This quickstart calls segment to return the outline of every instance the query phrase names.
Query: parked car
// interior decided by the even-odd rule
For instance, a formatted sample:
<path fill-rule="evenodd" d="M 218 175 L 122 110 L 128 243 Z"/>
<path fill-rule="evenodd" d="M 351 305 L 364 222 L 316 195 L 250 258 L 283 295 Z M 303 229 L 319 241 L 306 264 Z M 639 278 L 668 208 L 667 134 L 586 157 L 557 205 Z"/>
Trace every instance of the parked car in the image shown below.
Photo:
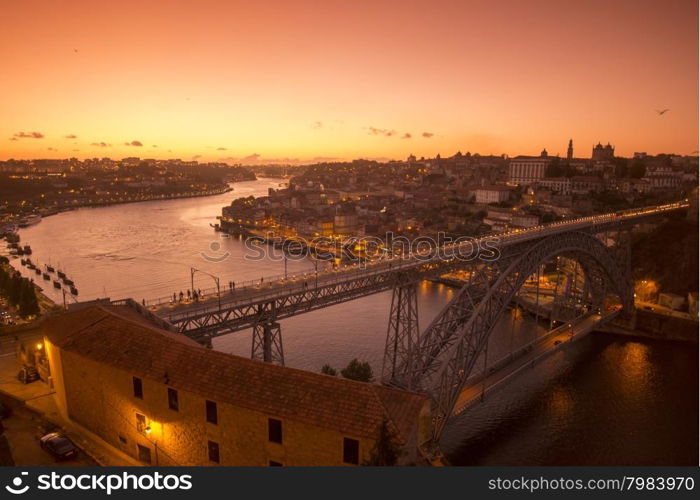
<path fill-rule="evenodd" d="M 77 457 L 79 450 L 71 440 L 66 436 L 58 432 L 54 432 L 43 436 L 40 440 L 40 446 L 57 460 L 66 460 Z"/>
<path fill-rule="evenodd" d="M 17 375 L 17 379 L 24 384 L 28 384 L 35 381 L 40 379 L 39 375 L 35 367 L 31 366 L 23 366 L 20 370 Z"/>

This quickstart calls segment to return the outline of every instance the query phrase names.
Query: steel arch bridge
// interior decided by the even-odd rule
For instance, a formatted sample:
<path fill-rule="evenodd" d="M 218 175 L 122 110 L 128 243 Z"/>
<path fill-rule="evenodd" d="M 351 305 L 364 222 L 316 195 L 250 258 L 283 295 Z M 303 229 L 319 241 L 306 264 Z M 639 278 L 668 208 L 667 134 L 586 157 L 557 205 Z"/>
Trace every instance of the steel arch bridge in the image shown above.
<path fill-rule="evenodd" d="M 408 285 L 395 290 L 382 374 L 384 383 L 409 390 L 427 393 L 433 399 L 433 441 L 438 440 L 447 421 L 451 416 L 458 397 L 485 347 L 497 321 L 528 277 L 536 273 L 539 266 L 559 256 L 569 258 L 579 263 L 586 278 L 586 294 L 593 309 L 599 307 L 607 296 L 614 295 L 621 301 L 624 311 L 633 311 L 633 299 L 629 271 L 624 255 L 626 245 L 620 244 L 613 249 L 606 247 L 597 235 L 577 231 L 547 237 L 534 243 L 527 243 L 507 248 L 498 260 L 475 265 L 467 282 L 437 316 L 423 333 L 419 333 L 415 308 L 416 297 Z"/>
<path fill-rule="evenodd" d="M 374 262 L 365 268 L 357 267 L 336 272 L 269 281 L 240 289 L 226 297 L 218 295 L 218 303 L 191 303 L 173 307 L 166 304 L 148 307 L 129 299 L 114 302 L 128 304 L 166 329 L 182 333 L 206 344 L 214 337 L 249 328 L 253 329 L 252 358 L 284 364 L 280 319 L 315 310 L 384 291 L 393 290 L 381 377 L 382 383 L 428 394 L 433 402 L 433 433 L 430 448 L 436 445 L 462 391 L 488 341 L 497 320 L 528 278 L 537 272 L 540 265 L 560 256 L 575 261 L 585 276 L 582 298 L 593 311 L 608 297 L 615 296 L 622 305 L 622 314 L 631 315 L 634 309 L 630 268 L 630 232 L 637 224 L 651 222 L 688 207 L 687 201 L 670 204 L 575 219 L 479 238 L 476 242 L 490 242 L 498 252 L 497 259 L 465 260 L 442 255 L 431 259 L 416 258 L 386 262 Z M 465 271 L 469 277 L 465 284 L 421 334 L 418 323 L 416 282 L 433 278 L 456 270 Z"/>

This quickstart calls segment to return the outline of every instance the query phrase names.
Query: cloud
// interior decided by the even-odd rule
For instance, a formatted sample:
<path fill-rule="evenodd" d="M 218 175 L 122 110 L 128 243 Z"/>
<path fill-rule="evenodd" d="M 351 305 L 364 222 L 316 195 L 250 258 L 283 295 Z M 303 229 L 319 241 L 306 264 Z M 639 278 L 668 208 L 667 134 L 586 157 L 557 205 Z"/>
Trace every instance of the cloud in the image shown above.
<path fill-rule="evenodd" d="M 48 147 L 47 150 L 50 151 L 57 151 L 57 149 L 52 147 Z"/>
<path fill-rule="evenodd" d="M 81 150 L 79 149 L 73 149 L 72 151 L 76 152 Z"/>
<path fill-rule="evenodd" d="M 432 138 L 434 135 L 434 133 L 428 132 L 423 132 L 422 135 L 423 138 Z"/>
<path fill-rule="evenodd" d="M 196 160 L 202 157 L 202 155 L 194 155 L 193 157 L 192 155 L 192 160 Z"/>
<path fill-rule="evenodd" d="M 311 126 L 311 128 L 315 129 L 319 129 L 323 128 L 324 125 L 323 124 L 321 121 L 315 121 Z"/>
<path fill-rule="evenodd" d="M 220 151 L 225 151 L 228 149 L 225 147 L 218 147 L 217 150 Z"/>
<path fill-rule="evenodd" d="M 153 148 L 158 148 L 158 145 L 152 145 Z"/>
<path fill-rule="evenodd" d="M 12 136 L 14 137 L 12 137 L 8 140 L 13 141 L 17 141 L 18 139 L 19 138 Z"/>
<path fill-rule="evenodd" d="M 370 136 L 371 135 L 383 135 L 387 137 L 390 137 L 396 134 L 396 130 L 382 129 L 371 126 L 369 127 L 368 127 Z"/>
<path fill-rule="evenodd" d="M 112 144 L 104 142 L 94 142 L 90 144 L 92 146 L 103 147 L 111 147 L 112 145 Z"/>
<path fill-rule="evenodd" d="M 13 135 L 16 138 L 31 138 L 38 139 L 45 138 L 43 134 L 39 132 L 32 132 L 28 133 L 21 131 Z"/>
<path fill-rule="evenodd" d="M 407 132 L 402 136 L 402 139 L 410 139 L 412 138 L 412 134 Z"/>
<path fill-rule="evenodd" d="M 73 134 L 69 134 L 65 136 L 64 137 L 64 138 L 69 139 L 76 139 L 77 137 L 77 135 Z"/>
<path fill-rule="evenodd" d="M 132 140 L 134 141 L 124 143 L 124 145 L 129 146 L 131 146 L 142 147 L 143 145 L 140 141 L 136 140 Z"/>
<path fill-rule="evenodd" d="M 260 159 L 261 155 L 257 153 L 255 153 L 253 154 L 242 158 L 242 161 L 257 161 Z"/>

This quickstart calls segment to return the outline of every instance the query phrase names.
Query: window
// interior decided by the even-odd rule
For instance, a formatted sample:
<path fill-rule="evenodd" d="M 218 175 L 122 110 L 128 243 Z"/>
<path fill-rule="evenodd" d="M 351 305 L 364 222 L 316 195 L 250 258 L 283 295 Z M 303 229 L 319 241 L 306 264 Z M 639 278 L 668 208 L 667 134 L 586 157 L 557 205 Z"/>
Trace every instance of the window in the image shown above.
<path fill-rule="evenodd" d="M 220 459 L 219 444 L 212 441 L 208 441 L 208 452 L 209 462 L 220 463 Z"/>
<path fill-rule="evenodd" d="M 133 381 L 133 391 L 134 397 L 141 399 L 143 399 L 143 392 L 142 381 L 140 378 L 136 377 L 132 377 Z"/>
<path fill-rule="evenodd" d="M 141 432 L 145 432 L 147 426 L 146 421 L 145 415 L 138 413 L 136 413 L 136 425 L 137 431 Z"/>
<path fill-rule="evenodd" d="M 179 411 L 178 392 L 176 389 L 168 388 L 168 404 L 169 408 L 175 411 Z"/>
<path fill-rule="evenodd" d="M 282 467 L 283 465 L 282 463 L 274 461 L 270 460 L 272 461 L 269 461 L 269 466 L 272 467 Z"/>
<path fill-rule="evenodd" d="M 343 462 L 345 463 L 359 465 L 359 441 L 354 439 L 348 438 L 344 438 L 343 445 Z"/>
<path fill-rule="evenodd" d="M 218 414 L 217 403 L 212 401 L 206 400 L 206 418 L 207 422 L 214 424 L 218 424 Z"/>
<path fill-rule="evenodd" d="M 282 423 L 280 420 L 269 418 L 268 421 L 268 438 L 270 442 L 282 443 Z"/>
<path fill-rule="evenodd" d="M 138 450 L 138 457 L 139 461 L 150 464 L 151 462 L 151 452 L 150 448 L 138 444 L 137 446 Z"/>

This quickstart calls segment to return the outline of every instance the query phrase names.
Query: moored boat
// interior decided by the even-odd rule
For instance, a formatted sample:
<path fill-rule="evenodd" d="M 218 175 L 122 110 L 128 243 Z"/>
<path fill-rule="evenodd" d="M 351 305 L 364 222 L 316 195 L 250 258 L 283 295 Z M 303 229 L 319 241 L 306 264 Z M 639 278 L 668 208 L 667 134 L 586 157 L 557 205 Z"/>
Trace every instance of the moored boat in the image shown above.
<path fill-rule="evenodd" d="M 20 228 L 24 228 L 38 223 L 40 222 L 42 218 L 41 215 L 37 214 L 32 214 L 20 219 L 20 220 L 18 224 Z"/>
<path fill-rule="evenodd" d="M 61 285 L 60 281 L 56 280 L 54 280 L 53 283 L 54 288 L 59 289 L 61 289 Z"/>
<path fill-rule="evenodd" d="M 48 281 L 49 279 L 50 281 L 50 275 L 47 273 L 43 273 L 42 275 L 43 279 Z"/>
<path fill-rule="evenodd" d="M 70 286 L 70 290 L 71 294 L 76 295 L 78 295 L 78 289 L 74 286 Z"/>

